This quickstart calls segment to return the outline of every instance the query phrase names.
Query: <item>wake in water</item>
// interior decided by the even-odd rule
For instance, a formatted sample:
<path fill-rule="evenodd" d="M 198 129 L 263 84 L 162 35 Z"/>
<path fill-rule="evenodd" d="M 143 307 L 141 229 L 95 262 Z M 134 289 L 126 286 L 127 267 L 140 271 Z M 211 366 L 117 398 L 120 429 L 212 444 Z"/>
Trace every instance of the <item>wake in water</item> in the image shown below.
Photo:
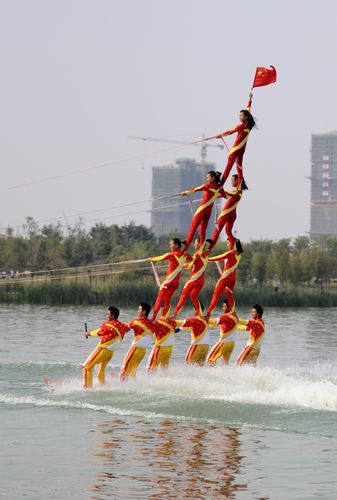
<path fill-rule="evenodd" d="M 54 381 L 50 386 L 40 387 L 40 394 L 17 396 L 11 391 L 0 394 L 0 402 L 10 404 L 33 404 L 45 406 L 63 406 L 71 403 L 71 406 L 87 408 L 99 398 L 105 408 L 98 408 L 104 412 L 108 407 L 116 413 L 116 403 L 109 407 L 109 403 L 118 401 L 121 407 L 133 407 L 134 410 L 145 402 L 152 405 L 161 401 L 168 401 L 172 404 L 178 404 L 183 414 L 185 405 L 208 401 L 213 405 L 217 402 L 255 405 L 264 405 L 285 408 L 337 411 L 337 370 L 329 364 L 323 365 L 317 364 L 308 371 L 302 368 L 290 368 L 283 370 L 266 367 L 223 367 L 205 368 L 186 366 L 175 366 L 166 371 L 149 376 L 145 373 L 139 373 L 136 379 L 123 382 L 108 376 L 106 385 L 101 387 L 97 385 L 91 390 L 83 390 L 81 379 L 64 374 L 58 383 Z M 68 402 L 59 398 L 66 396 L 70 398 Z"/>

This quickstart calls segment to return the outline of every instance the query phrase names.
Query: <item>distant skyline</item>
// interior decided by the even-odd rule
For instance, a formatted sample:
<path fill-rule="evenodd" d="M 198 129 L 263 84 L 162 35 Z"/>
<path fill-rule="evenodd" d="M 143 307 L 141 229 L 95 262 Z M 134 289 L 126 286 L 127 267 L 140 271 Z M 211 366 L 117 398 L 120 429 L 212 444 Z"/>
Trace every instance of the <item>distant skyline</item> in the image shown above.
<path fill-rule="evenodd" d="M 199 159 L 199 150 L 195 146 L 172 150 L 71 176 L 66 175 L 71 171 L 148 153 L 167 145 L 129 140 L 128 135 L 151 136 L 190 141 L 230 128 L 237 123 L 239 110 L 245 106 L 256 66 L 274 65 L 278 72 L 278 83 L 255 90 L 252 112 L 258 119 L 259 128 L 250 135 L 244 162 L 245 176 L 249 189 L 239 207 L 236 229 L 242 239 L 295 237 L 310 230 L 310 160 L 311 134 L 337 130 L 337 70 L 335 65 L 337 2 L 330 0 L 286 0 L 278 3 L 261 0 L 237 3 L 224 0 L 173 0 L 166 2 L 159 0 L 100 0 L 62 0 L 46 2 L 42 0 L 1 0 L 0 45 L 2 68 L 1 88 L 0 161 L 2 175 L 0 227 L 22 225 L 27 215 L 39 221 L 62 217 L 72 224 L 77 220 L 71 214 L 113 207 L 151 198 L 151 167 L 172 163 L 179 157 Z M 150 224 L 150 214 L 141 211 L 150 208 L 150 203 L 87 214 L 84 219 L 89 226 L 99 219 L 108 224 L 130 222 Z M 226 162 L 226 153 L 214 148 L 208 150 L 208 158 L 221 170 Z M 11 190 L 5 187 L 59 174 L 59 179 Z"/>

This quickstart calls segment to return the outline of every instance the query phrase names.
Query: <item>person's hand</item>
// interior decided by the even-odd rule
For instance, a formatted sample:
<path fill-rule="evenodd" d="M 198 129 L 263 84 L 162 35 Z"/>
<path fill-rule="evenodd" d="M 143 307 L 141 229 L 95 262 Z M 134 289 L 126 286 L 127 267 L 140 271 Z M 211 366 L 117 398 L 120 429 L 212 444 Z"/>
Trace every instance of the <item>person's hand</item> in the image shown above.
<path fill-rule="evenodd" d="M 253 95 L 253 94 L 252 90 L 249 94 L 249 98 L 252 99 Z"/>
<path fill-rule="evenodd" d="M 90 337 L 90 333 L 86 331 L 86 332 L 83 333 L 83 334 L 87 339 L 89 335 Z"/>
<path fill-rule="evenodd" d="M 187 192 L 183 191 L 185 192 L 181 192 L 180 195 L 183 196 L 187 196 Z"/>

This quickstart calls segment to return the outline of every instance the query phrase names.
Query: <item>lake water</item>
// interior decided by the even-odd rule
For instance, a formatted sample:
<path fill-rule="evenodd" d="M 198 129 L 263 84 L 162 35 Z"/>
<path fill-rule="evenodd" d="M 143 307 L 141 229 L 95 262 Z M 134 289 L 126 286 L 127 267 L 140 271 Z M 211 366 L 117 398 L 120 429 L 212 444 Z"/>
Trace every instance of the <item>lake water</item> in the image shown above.
<path fill-rule="evenodd" d="M 178 334 L 171 365 L 167 372 L 148 376 L 143 361 L 136 380 L 122 383 L 112 374 L 117 374 L 132 337 L 130 332 L 118 347 L 107 373 L 107 386 L 89 391 L 83 390 L 81 364 L 95 347 L 98 339 L 82 337 L 84 321 L 92 329 L 104 321 L 105 311 L 103 307 L 62 307 L 2 305 L 0 309 L 1 328 L 0 369 L 0 495 L 6 499 L 157 499 L 170 498 L 217 499 L 337 499 L 337 311 L 333 309 L 270 309 L 265 311 L 267 331 L 257 368 L 236 367 L 234 361 L 246 342 L 246 333 L 238 333 L 234 355 L 229 367 L 201 368 L 184 366 L 184 357 L 189 344 L 189 335 L 185 331 Z M 130 320 L 135 314 L 130 310 L 122 310 L 121 320 Z M 59 382 L 52 388 L 42 383 L 45 377 Z M 249 309 L 242 309 L 239 316 L 249 317 Z M 211 330 L 211 337 L 216 343 L 218 330 Z"/>

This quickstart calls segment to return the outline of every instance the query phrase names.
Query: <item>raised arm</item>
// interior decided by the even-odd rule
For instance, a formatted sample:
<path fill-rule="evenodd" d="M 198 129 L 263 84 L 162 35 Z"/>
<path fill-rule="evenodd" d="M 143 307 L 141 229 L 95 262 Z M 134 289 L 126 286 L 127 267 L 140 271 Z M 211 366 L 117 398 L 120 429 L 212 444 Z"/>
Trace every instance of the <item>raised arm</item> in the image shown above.
<path fill-rule="evenodd" d="M 252 104 L 253 93 L 251 91 L 249 94 L 249 98 L 246 109 L 247 109 L 247 111 L 251 112 L 251 108 Z"/>

